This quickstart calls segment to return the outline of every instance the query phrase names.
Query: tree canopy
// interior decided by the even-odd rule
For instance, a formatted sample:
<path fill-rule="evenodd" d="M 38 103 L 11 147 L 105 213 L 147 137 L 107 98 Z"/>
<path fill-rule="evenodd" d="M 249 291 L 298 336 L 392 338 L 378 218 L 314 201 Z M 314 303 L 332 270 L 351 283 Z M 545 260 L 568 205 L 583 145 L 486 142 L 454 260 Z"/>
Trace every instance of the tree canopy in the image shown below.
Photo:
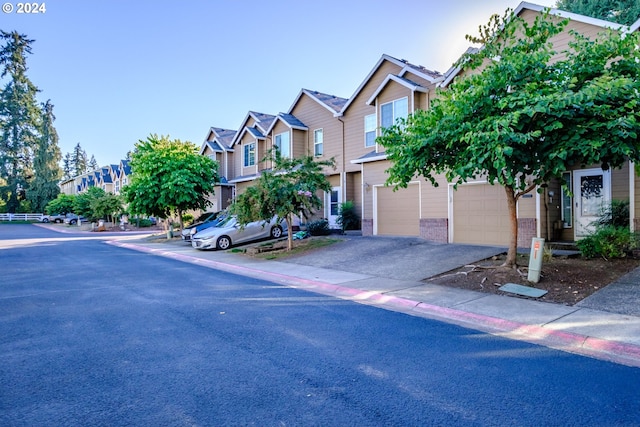
<path fill-rule="evenodd" d="M 238 221 L 242 224 L 260 220 L 268 221 L 275 216 L 286 219 L 288 230 L 288 249 L 291 250 L 293 245 L 293 234 L 292 230 L 293 216 L 297 214 L 306 217 L 310 216 L 314 211 L 322 206 L 322 201 L 317 192 L 332 190 L 323 170 L 324 167 L 334 167 L 335 163 L 333 159 L 326 161 L 317 161 L 311 156 L 290 159 L 270 151 L 267 155 L 266 160 L 274 159 L 274 169 L 263 171 L 259 178 L 237 198 L 231 206 L 230 211 L 238 216 Z"/>
<path fill-rule="evenodd" d="M 182 213 L 188 210 L 205 210 L 210 204 L 207 196 L 213 193 L 218 178 L 217 169 L 219 164 L 206 156 L 199 155 L 195 144 L 170 139 L 164 136 L 151 135 L 145 140 L 141 140 L 135 145 L 130 164 L 132 172 L 130 183 L 123 188 L 123 194 L 129 205 L 130 212 L 136 214 L 144 214 L 167 218 L 176 212 L 182 227 Z"/>
<path fill-rule="evenodd" d="M 625 25 L 632 25 L 640 16 L 640 0 L 558 0 L 556 6 L 559 9 L 579 14 L 609 21 Z"/>
<path fill-rule="evenodd" d="M 437 174 L 443 173 L 455 186 L 473 178 L 486 178 L 488 183 L 504 186 L 511 219 L 511 240 L 506 265 L 515 265 L 517 242 L 517 221 L 516 204 L 520 197 L 567 171 L 582 165 L 599 164 L 605 169 L 619 166 L 627 159 L 640 160 L 638 92 L 640 88 L 638 38 L 637 33 L 624 35 L 606 30 L 595 41 L 571 32 L 570 50 L 556 52 L 551 43 L 552 37 L 564 31 L 568 21 L 558 21 L 546 13 L 539 15 L 531 25 L 509 12 L 502 17 L 494 16 L 478 37 L 468 37 L 484 46 L 476 52 L 466 55 L 458 65 L 473 72 L 457 80 L 446 89 L 439 92 L 430 110 L 416 112 L 403 121 L 385 130 L 379 140 L 391 161 L 388 184 L 404 186 L 417 175 L 422 175 L 437 185 Z M 559 53 L 561 60 L 552 60 Z"/>

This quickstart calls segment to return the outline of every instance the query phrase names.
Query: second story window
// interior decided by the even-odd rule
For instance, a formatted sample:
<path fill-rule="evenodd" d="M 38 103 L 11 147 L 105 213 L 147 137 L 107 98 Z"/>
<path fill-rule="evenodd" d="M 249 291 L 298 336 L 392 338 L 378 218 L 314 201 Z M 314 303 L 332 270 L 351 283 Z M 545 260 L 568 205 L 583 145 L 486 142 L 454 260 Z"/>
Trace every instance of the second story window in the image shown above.
<path fill-rule="evenodd" d="M 388 103 L 382 104 L 380 109 L 381 115 L 381 127 L 386 128 L 390 127 L 395 123 L 398 118 L 407 118 L 408 114 L 408 98 L 405 97 Z"/>
<path fill-rule="evenodd" d="M 251 143 L 249 144 L 245 144 L 244 147 L 243 163 L 244 167 L 254 166 L 255 164 L 255 143 Z"/>
<path fill-rule="evenodd" d="M 323 154 L 323 129 L 317 129 L 315 130 L 314 131 L 314 155 L 317 156 L 322 156 Z"/>
<path fill-rule="evenodd" d="M 370 147 L 375 146 L 376 132 L 376 113 L 371 115 L 364 116 L 365 147 Z"/>
<path fill-rule="evenodd" d="M 275 146 L 279 155 L 285 158 L 291 158 L 290 137 L 289 131 L 284 133 L 278 134 L 275 137 L 274 147 Z"/>

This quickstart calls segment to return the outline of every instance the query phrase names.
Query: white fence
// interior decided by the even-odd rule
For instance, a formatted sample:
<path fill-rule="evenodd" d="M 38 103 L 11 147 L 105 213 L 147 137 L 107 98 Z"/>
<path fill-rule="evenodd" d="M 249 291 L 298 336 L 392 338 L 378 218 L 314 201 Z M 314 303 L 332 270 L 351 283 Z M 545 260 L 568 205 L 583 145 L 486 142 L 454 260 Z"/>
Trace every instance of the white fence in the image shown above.
<path fill-rule="evenodd" d="M 0 221 L 40 221 L 43 214 L 41 213 L 0 213 Z"/>

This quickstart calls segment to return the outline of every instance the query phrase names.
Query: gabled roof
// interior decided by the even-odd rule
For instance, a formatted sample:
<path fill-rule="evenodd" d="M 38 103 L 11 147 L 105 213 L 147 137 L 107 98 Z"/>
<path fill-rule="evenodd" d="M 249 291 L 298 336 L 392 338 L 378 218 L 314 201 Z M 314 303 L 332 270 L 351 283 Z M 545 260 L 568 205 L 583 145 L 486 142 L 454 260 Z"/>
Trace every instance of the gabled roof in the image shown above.
<path fill-rule="evenodd" d="M 273 121 L 271 125 L 267 130 L 267 134 L 271 132 L 279 120 L 282 122 L 291 129 L 305 130 L 304 131 L 308 130 L 308 127 L 293 115 L 286 113 L 279 113 Z"/>
<path fill-rule="evenodd" d="M 394 63 L 402 69 L 397 75 L 401 77 L 408 72 L 410 72 L 432 83 L 438 83 L 442 78 L 442 74 L 436 71 L 429 70 L 421 66 L 412 64 L 405 60 L 398 59 L 385 54 L 382 55 L 382 56 L 373 68 L 343 107 L 340 112 L 341 116 L 346 111 L 367 83 L 375 73 L 382 65 L 386 61 Z"/>
<path fill-rule="evenodd" d="M 299 93 L 289 109 L 288 112 L 291 113 L 299 101 L 303 94 L 306 95 L 319 104 L 325 108 L 334 115 L 340 112 L 348 100 L 345 98 L 338 97 L 333 95 L 326 94 L 316 91 L 309 90 L 303 88 Z"/>
<path fill-rule="evenodd" d="M 234 130 L 230 130 L 221 128 L 211 127 L 208 133 L 207 137 L 201 146 L 200 151 L 202 155 L 208 146 L 212 151 L 218 152 L 233 151 L 230 147 L 237 132 Z"/>
<path fill-rule="evenodd" d="M 389 74 L 372 95 L 366 102 L 367 105 L 371 105 L 383 89 L 392 81 L 396 82 L 409 89 L 415 91 L 426 93 L 430 90 L 429 89 L 417 83 L 403 77 L 395 75 Z"/>
<path fill-rule="evenodd" d="M 123 171 L 125 175 L 129 175 L 131 172 L 131 167 L 128 160 L 124 159 L 126 160 L 121 160 L 120 164 Z"/>
<path fill-rule="evenodd" d="M 276 116 L 268 114 L 249 111 L 242 122 L 240 129 L 235 135 L 228 147 L 232 147 L 243 137 L 244 133 L 249 132 L 257 138 L 264 139 L 264 134 L 271 125 Z M 250 128 L 246 125 L 250 117 L 253 118 L 256 123 L 253 127 Z"/>
<path fill-rule="evenodd" d="M 549 8 L 548 7 L 526 2 L 521 2 L 514 10 L 514 15 L 519 16 L 524 10 L 530 10 L 541 13 L 548 9 L 550 14 L 556 16 L 569 19 L 576 22 L 579 22 L 620 31 L 633 31 L 623 25 L 600 19 L 590 17 L 557 9 Z M 462 68 L 454 66 L 445 73 L 445 79 L 438 85 L 441 87 L 445 87 L 450 84 L 453 79 L 462 71 Z M 470 48 L 464 53 L 476 53 L 479 48 Z M 637 22 L 632 25 L 635 25 L 639 22 Z"/>

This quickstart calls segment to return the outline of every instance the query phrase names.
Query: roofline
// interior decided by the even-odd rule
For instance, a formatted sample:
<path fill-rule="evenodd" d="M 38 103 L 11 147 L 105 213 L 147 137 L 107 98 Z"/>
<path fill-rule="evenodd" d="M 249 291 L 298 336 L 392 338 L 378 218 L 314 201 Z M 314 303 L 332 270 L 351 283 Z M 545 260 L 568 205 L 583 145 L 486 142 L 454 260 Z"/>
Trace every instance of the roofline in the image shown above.
<path fill-rule="evenodd" d="M 256 121 L 256 124 L 260 123 L 260 120 L 255 116 L 256 112 L 249 110 L 238 129 L 242 129 L 242 131 L 244 131 L 246 127 L 246 123 L 250 116 L 251 117 Z M 230 148 L 234 146 L 240 137 L 241 131 L 237 131 L 236 134 L 232 140 L 230 146 Z M 258 113 L 261 114 L 267 114 L 265 113 Z"/>
<path fill-rule="evenodd" d="M 387 160 L 387 156 L 386 153 L 379 153 L 378 155 L 365 158 L 355 159 L 350 161 L 350 163 L 355 164 L 360 164 L 373 162 Z"/>
<path fill-rule="evenodd" d="M 291 114 L 291 113 L 304 93 L 327 110 L 334 115 L 338 112 L 327 104 L 322 101 L 313 95 L 313 91 L 303 88 L 299 93 L 290 107 L 287 111 L 287 114 Z"/>
<path fill-rule="evenodd" d="M 414 83 L 414 84 L 409 83 L 406 79 L 392 74 L 388 74 L 387 76 L 374 92 L 370 98 L 366 102 L 367 105 L 371 105 L 371 104 L 377 97 L 387 84 L 392 80 L 401 85 L 413 91 L 416 91 L 424 93 L 428 93 L 429 89 Z"/>
<path fill-rule="evenodd" d="M 276 122 L 279 120 L 286 124 L 285 125 L 291 129 L 295 129 L 305 131 L 307 131 L 309 128 L 305 126 L 304 127 L 293 125 L 292 125 L 285 120 L 282 116 L 283 113 L 279 113 L 275 118 L 270 126 L 265 133 L 268 134 L 272 131 L 276 124 Z M 289 114 L 291 113 L 287 113 L 285 114 Z"/>

